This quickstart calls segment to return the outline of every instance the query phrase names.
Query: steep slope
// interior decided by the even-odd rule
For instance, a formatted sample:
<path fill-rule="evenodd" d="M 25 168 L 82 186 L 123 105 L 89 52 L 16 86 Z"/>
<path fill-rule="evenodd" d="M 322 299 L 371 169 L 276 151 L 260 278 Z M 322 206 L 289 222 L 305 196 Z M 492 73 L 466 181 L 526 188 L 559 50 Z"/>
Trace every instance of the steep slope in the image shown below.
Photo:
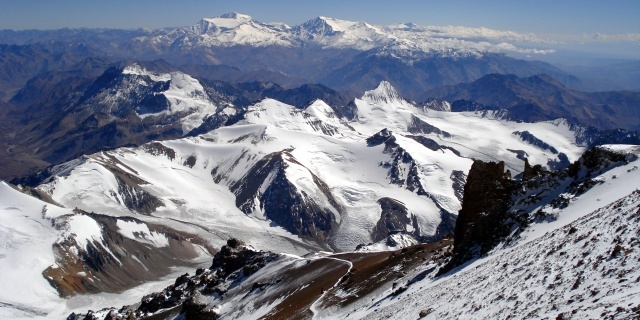
<path fill-rule="evenodd" d="M 2 182 L 0 186 L 0 248 L 0 272 L 4 290 L 0 294 L 0 314 L 7 318 L 62 316 L 66 312 L 63 298 L 82 293 L 119 292 L 147 281 L 153 281 L 172 272 L 171 268 L 194 265 L 213 252 L 213 248 L 204 240 L 196 236 L 164 227 L 144 223 L 138 219 L 109 217 L 60 207 L 34 198 L 17 190 Z"/>
<path fill-rule="evenodd" d="M 406 291 L 396 298 L 381 300 L 371 306 L 360 306 L 355 316 L 375 319 L 421 317 L 432 319 L 456 319 L 461 317 L 572 318 L 596 318 L 600 317 L 629 318 L 638 317 L 637 254 L 632 249 L 636 240 L 640 196 L 635 182 L 638 177 L 638 146 L 609 146 L 608 150 L 630 159 L 630 163 L 611 161 L 602 153 L 586 154 L 576 166 L 576 177 L 584 180 L 574 185 L 560 181 L 556 184 L 546 184 L 539 200 L 528 201 L 532 222 L 520 235 L 492 251 L 486 256 L 463 265 L 447 274 L 433 279 L 433 269 L 416 282 L 411 283 Z M 566 199 L 563 205 L 551 200 L 556 197 Z M 531 193 L 539 193 L 540 189 L 531 188 Z M 564 189 L 566 193 L 556 193 L 557 188 Z"/>
<path fill-rule="evenodd" d="M 12 100 L 16 105 L 6 121 L 12 132 L 9 143 L 12 147 L 5 150 L 2 155 L 8 167 L 12 162 L 29 161 L 41 165 L 37 160 L 55 164 L 75 158 L 81 155 L 126 145 L 141 144 L 156 139 L 178 138 L 185 135 L 203 124 L 206 118 L 216 117 L 219 110 L 211 100 L 202 86 L 196 79 L 180 72 L 164 73 L 150 71 L 135 63 L 123 68 L 113 67 L 106 70 L 101 76 L 90 81 L 82 80 L 77 89 L 70 92 L 53 91 L 51 99 L 33 103 L 28 96 L 30 88 L 26 87 Z M 34 169 L 24 166 L 21 172 L 13 172 L 3 171 L 3 176 L 20 176 Z M 66 87 L 72 79 L 68 78 L 54 87 L 59 88 Z M 220 114 L 221 118 L 228 118 L 228 112 Z"/>
<path fill-rule="evenodd" d="M 473 82 L 439 88 L 428 91 L 427 95 L 432 97 L 449 101 L 464 100 L 473 101 L 488 107 L 507 109 L 514 118 L 527 121 L 535 121 L 548 120 L 556 118 L 566 118 L 572 122 L 601 129 L 609 129 L 622 128 L 630 130 L 636 130 L 640 129 L 637 124 L 640 116 L 636 107 L 640 101 L 640 94 L 635 92 L 605 92 L 591 93 L 576 91 L 568 88 L 556 80 L 546 75 L 539 75 L 523 78 L 512 75 L 491 74 L 483 77 Z"/>

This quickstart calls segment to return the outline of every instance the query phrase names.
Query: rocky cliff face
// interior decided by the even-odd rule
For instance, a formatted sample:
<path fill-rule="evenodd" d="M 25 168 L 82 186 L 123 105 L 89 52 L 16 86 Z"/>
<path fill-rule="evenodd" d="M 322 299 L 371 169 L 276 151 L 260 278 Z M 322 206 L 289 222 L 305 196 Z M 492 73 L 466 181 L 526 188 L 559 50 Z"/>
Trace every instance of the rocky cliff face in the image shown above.
<path fill-rule="evenodd" d="M 508 216 L 506 214 L 509 208 L 511 194 L 515 186 L 509 171 L 505 171 L 504 162 L 484 162 L 477 160 L 472 165 L 465 185 L 463 203 L 456 222 L 454 238 L 454 253 L 453 264 L 458 264 L 472 257 L 487 253 L 502 237 L 507 236 L 511 229 Z"/>
<path fill-rule="evenodd" d="M 302 165 L 291 154 L 289 149 L 279 152 L 269 154 L 255 164 L 244 177 L 231 186 L 231 191 L 236 194 L 236 206 L 247 214 L 262 212 L 271 220 L 293 233 L 318 240 L 326 240 L 336 222 L 335 214 L 339 211 L 339 207 L 328 187 L 322 180 Z M 308 190 L 304 190 L 294 183 L 296 176 L 300 171 L 305 175 L 309 176 L 314 185 L 316 196 Z"/>
<path fill-rule="evenodd" d="M 372 239 L 375 241 L 379 241 L 386 238 L 390 235 L 399 233 L 402 234 L 411 234 L 414 236 L 419 236 L 419 227 L 416 220 L 416 217 L 410 214 L 405 205 L 401 201 L 386 197 L 378 200 L 381 208 L 381 216 L 376 225 L 372 233 Z"/>

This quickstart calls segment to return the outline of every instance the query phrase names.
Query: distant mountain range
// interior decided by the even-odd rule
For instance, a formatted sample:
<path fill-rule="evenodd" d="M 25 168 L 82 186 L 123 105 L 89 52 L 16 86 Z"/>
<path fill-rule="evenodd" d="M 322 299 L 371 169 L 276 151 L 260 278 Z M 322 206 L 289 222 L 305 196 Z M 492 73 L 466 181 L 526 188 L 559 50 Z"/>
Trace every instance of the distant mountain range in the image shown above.
<path fill-rule="evenodd" d="M 43 72 L 69 66 L 87 57 L 108 59 L 113 62 L 133 59 L 143 61 L 163 59 L 176 66 L 183 66 L 192 75 L 228 81 L 232 78 L 238 81 L 272 81 L 288 87 L 309 83 L 319 83 L 343 91 L 352 91 L 357 96 L 384 80 L 392 82 L 404 96 L 416 100 L 425 100 L 424 92 L 435 87 L 473 81 L 488 73 L 500 73 L 530 76 L 543 73 L 548 74 L 568 84 L 579 84 L 579 80 L 567 73 L 546 63 L 509 58 L 504 53 L 529 50 L 504 43 L 516 39 L 520 35 L 491 30 L 426 27 L 409 24 L 377 26 L 366 23 L 319 17 L 297 26 L 259 22 L 246 15 L 233 13 L 202 20 L 193 26 L 167 29 L 144 30 L 63 29 L 55 31 L 0 31 L 0 43 L 8 44 L 0 48 L 0 61 L 7 61 L 0 69 L 0 89 L 8 98 L 18 85 Z M 25 64 L 30 67 L 16 69 L 16 63 Z"/>
<path fill-rule="evenodd" d="M 427 91 L 428 96 L 449 101 L 467 100 L 481 105 L 472 105 L 473 109 L 507 109 L 512 117 L 526 121 L 536 121 L 553 119 L 562 117 L 572 122 L 603 129 L 622 128 L 630 130 L 640 130 L 640 107 L 640 92 L 623 91 L 601 92 L 582 92 L 570 89 L 558 81 L 547 75 L 539 75 L 523 78 L 512 75 L 491 74 L 483 77 L 473 82 L 441 87 Z M 465 105 L 459 101 L 456 105 Z"/>
<path fill-rule="evenodd" d="M 110 64 L 106 59 L 88 58 L 61 70 L 44 72 L 29 80 L 2 109 L 3 147 L 1 151 L 0 177 L 13 178 L 32 174 L 45 167 L 101 150 L 201 134 L 242 120 L 248 107 L 266 98 L 270 98 L 304 109 L 318 99 L 324 101 L 341 117 L 353 119 L 354 94 L 339 92 L 320 84 L 306 84 L 289 89 L 271 82 L 230 83 L 218 80 L 198 79 L 161 60 L 149 62 Z M 536 76 L 528 78 L 491 74 L 472 83 L 430 90 L 427 94 L 440 100 L 417 104 L 429 109 L 449 111 L 499 111 L 500 117 L 513 120 L 538 121 L 566 118 L 575 126 L 574 131 L 580 132 L 581 143 L 590 146 L 606 143 L 636 143 L 639 133 L 611 129 L 618 128 L 637 128 L 637 113 L 634 102 L 640 100 L 638 92 L 583 93 L 571 90 L 548 76 Z M 583 125 L 598 127 L 590 129 Z"/>

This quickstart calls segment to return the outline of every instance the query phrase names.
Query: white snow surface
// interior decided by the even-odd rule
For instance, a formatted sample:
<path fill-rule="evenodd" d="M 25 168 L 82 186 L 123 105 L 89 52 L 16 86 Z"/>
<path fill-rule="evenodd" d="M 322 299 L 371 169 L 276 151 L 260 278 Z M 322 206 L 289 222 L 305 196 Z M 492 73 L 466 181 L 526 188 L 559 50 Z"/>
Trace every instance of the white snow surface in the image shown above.
<path fill-rule="evenodd" d="M 391 251 L 400 249 L 408 247 L 419 244 L 420 242 L 411 236 L 406 234 L 391 234 L 386 239 L 361 247 L 354 252 L 370 252 Z"/>
<path fill-rule="evenodd" d="M 85 215 L 81 214 L 70 216 L 67 222 L 68 226 L 68 233 L 74 233 L 76 242 L 83 247 L 86 247 L 89 242 L 97 241 L 98 243 L 102 242 L 102 230 L 99 224 L 93 219 Z"/>
<path fill-rule="evenodd" d="M 16 317 L 43 317 L 60 303 L 56 290 L 52 288 L 42 274 L 45 269 L 55 264 L 55 259 L 52 249 L 52 244 L 59 238 L 60 233 L 52 224 L 52 219 L 67 215 L 73 214 L 72 210 L 67 209 L 48 204 L 20 192 L 12 188 L 4 182 L 0 182 L 0 281 L 2 285 L 0 292 L 0 318 L 10 319 Z"/>
<path fill-rule="evenodd" d="M 150 231 L 148 226 L 146 224 L 133 221 L 117 220 L 117 226 L 119 229 L 119 233 L 126 237 L 130 239 L 137 240 L 143 239 L 147 241 L 157 247 L 165 247 L 169 245 L 168 240 L 165 235 L 157 232 Z"/>

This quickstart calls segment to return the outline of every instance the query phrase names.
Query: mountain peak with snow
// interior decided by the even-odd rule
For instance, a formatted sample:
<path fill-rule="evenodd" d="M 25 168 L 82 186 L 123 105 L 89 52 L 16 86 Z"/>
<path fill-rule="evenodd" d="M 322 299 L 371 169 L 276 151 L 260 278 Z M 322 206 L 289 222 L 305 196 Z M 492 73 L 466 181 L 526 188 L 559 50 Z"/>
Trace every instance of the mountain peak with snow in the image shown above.
<path fill-rule="evenodd" d="M 294 36 L 289 33 L 290 27 L 284 24 L 279 23 L 271 24 L 259 22 L 248 15 L 233 12 L 216 17 L 203 19 L 194 26 L 175 29 L 168 34 L 157 37 L 156 41 L 180 47 L 207 47 L 222 46 L 249 45 L 257 47 L 271 45 L 277 45 L 287 47 L 292 46 L 296 41 Z"/>
<path fill-rule="evenodd" d="M 123 68 L 120 76 L 106 86 L 98 88 L 98 92 L 92 99 L 91 108 L 107 111 L 113 114 L 120 114 L 133 110 L 142 119 L 151 118 L 168 122 L 173 122 L 179 119 L 182 124 L 183 135 L 201 125 L 205 117 L 216 112 L 217 106 L 213 103 L 200 82 L 191 76 L 179 71 L 169 72 L 158 72 L 147 68 L 135 62 Z M 111 96 L 112 91 L 118 91 L 120 95 Z"/>
<path fill-rule="evenodd" d="M 376 89 L 365 92 L 362 99 L 368 102 L 373 103 L 390 103 L 404 101 L 404 99 L 396 89 L 392 86 L 390 82 L 386 81 L 381 81 Z"/>
<path fill-rule="evenodd" d="M 346 31 L 352 26 L 356 24 L 356 22 L 349 21 L 336 19 L 322 16 L 318 17 L 310 20 L 295 28 L 298 34 L 303 35 L 309 35 L 311 39 L 314 39 L 313 36 L 333 36 Z"/>
<path fill-rule="evenodd" d="M 211 18 L 206 18 L 201 21 L 217 26 L 221 28 L 232 29 L 238 28 L 239 26 L 250 23 L 254 21 L 251 16 L 237 13 L 233 12 L 231 13 L 224 14 L 217 17 Z"/>

